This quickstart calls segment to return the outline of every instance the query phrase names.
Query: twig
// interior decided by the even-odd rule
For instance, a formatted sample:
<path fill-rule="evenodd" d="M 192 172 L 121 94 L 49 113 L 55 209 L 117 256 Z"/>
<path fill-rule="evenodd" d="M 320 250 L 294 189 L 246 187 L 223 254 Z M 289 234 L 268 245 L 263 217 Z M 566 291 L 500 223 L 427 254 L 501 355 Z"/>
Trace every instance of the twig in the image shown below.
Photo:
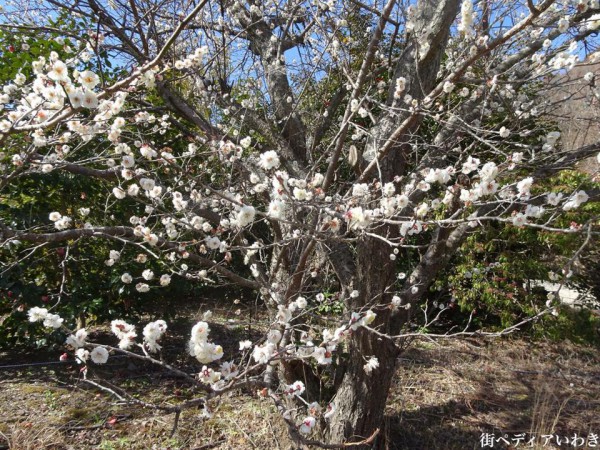
<path fill-rule="evenodd" d="M 192 450 L 207 450 L 215 447 L 225 442 L 225 439 L 220 439 L 220 440 L 206 444 L 202 445 L 203 446 L 193 448 Z"/>
<path fill-rule="evenodd" d="M 86 426 L 70 426 L 67 424 L 59 426 L 59 430 L 70 431 L 74 431 L 91 430 L 104 428 L 107 426 L 108 422 L 112 416 L 108 416 L 101 424 Z M 126 415 L 114 416 L 116 420 L 115 423 L 123 421 L 132 417 L 131 413 Z"/>
<path fill-rule="evenodd" d="M 532 16 L 536 16 L 540 14 L 540 12 L 534 5 L 533 0 L 527 0 L 527 4 Z"/>
<path fill-rule="evenodd" d="M 339 449 L 357 447 L 365 445 L 371 444 L 380 432 L 378 427 L 372 434 L 371 436 L 361 441 L 355 442 L 346 443 L 338 444 L 328 444 L 313 440 L 305 440 L 305 444 L 308 445 L 318 446 L 322 448 L 329 449 Z"/>
<path fill-rule="evenodd" d="M 177 410 L 175 413 L 175 416 L 173 425 L 169 438 L 173 438 L 174 435 L 177 429 L 181 413 L 181 410 Z"/>

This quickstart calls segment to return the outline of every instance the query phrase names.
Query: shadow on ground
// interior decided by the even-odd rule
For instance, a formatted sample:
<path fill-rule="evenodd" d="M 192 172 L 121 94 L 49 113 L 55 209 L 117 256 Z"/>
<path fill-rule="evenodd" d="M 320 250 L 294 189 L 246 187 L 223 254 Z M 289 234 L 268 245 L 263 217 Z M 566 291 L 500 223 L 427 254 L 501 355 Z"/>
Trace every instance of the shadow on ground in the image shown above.
<path fill-rule="evenodd" d="M 565 437 L 586 436 L 600 431 L 600 358 L 595 350 L 576 347 L 567 343 L 557 346 L 541 342 L 533 343 L 517 340 L 495 342 L 488 346 L 477 347 L 462 343 L 442 346 L 420 345 L 406 352 L 403 356 L 387 407 L 386 430 L 387 448 L 395 450 L 446 449 L 481 449 L 484 434 L 495 436 L 494 448 L 567 448 L 564 443 Z M 556 435 L 563 442 L 562 447 L 557 445 Z M 525 440 L 519 440 L 525 432 Z"/>

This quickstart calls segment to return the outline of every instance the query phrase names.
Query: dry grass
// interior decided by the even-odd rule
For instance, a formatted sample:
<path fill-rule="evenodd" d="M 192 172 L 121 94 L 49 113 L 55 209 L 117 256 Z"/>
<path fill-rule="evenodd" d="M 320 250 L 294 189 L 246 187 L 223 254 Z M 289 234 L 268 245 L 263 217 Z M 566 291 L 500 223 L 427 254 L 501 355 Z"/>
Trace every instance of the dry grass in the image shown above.
<path fill-rule="evenodd" d="M 480 448 L 481 433 L 493 433 L 498 436 L 526 433 L 539 436 L 543 434 L 586 435 L 599 432 L 600 428 L 600 357 L 595 349 L 584 348 L 568 344 L 554 345 L 516 340 L 495 341 L 483 346 L 452 342 L 444 345 L 422 344 L 404 354 L 388 404 L 388 440 L 390 449 L 457 449 Z M 549 443 L 544 449 L 555 448 Z M 498 444 L 493 448 L 504 448 Z"/>
<path fill-rule="evenodd" d="M 286 437 L 282 434 L 283 424 L 268 401 L 256 397 L 230 398 L 211 405 L 213 414 L 210 418 L 204 417 L 200 410 L 183 412 L 176 433 L 171 437 L 174 416 L 147 410 L 135 409 L 115 404 L 109 396 L 73 386 L 68 390 L 53 390 L 59 379 L 29 384 L 24 376 L 20 381 L 2 381 L 0 396 L 0 445 L 3 439 L 10 449 L 160 449 L 205 448 L 211 443 L 215 449 L 248 448 L 286 448 Z M 131 390 L 147 400 L 158 399 L 162 396 L 173 401 L 173 396 L 169 391 L 178 390 L 178 396 L 184 398 L 188 392 L 172 383 L 166 381 L 161 387 L 149 389 L 148 380 L 140 379 L 130 384 Z M 117 419 L 113 426 L 109 419 Z"/>
<path fill-rule="evenodd" d="M 600 431 L 600 357 L 596 350 L 568 344 L 554 345 L 515 340 L 486 343 L 419 343 L 403 354 L 394 385 L 388 400 L 385 432 L 388 449 L 479 449 L 481 432 L 499 435 L 520 433 L 582 435 Z M 47 369 L 0 371 L 0 449 L 3 441 L 13 449 L 192 449 L 206 448 L 229 449 L 290 449 L 282 421 L 269 402 L 254 395 L 233 396 L 211 405 L 213 416 L 207 419 L 198 410 L 184 412 L 174 437 L 170 437 L 174 417 L 152 411 L 118 405 L 108 395 L 90 390 L 78 382 L 78 367 L 60 366 L 54 370 Z M 128 385 L 130 391 L 149 401 L 175 402 L 191 397 L 191 392 L 176 380 L 160 377 L 157 372 L 145 376 L 146 366 L 132 366 L 125 360 L 106 372 L 114 382 Z M 107 423 L 112 418 L 118 419 L 114 426 Z M 543 450 L 554 448 L 548 444 Z"/>

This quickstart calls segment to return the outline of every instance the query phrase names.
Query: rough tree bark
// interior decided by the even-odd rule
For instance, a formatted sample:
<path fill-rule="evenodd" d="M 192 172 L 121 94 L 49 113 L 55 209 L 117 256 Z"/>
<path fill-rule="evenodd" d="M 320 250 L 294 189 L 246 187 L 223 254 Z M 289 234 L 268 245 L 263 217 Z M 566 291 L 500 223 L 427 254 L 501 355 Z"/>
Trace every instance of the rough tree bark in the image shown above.
<path fill-rule="evenodd" d="M 352 337 L 349 349 L 349 359 L 343 380 L 334 400 L 337 410 L 329 431 L 330 442 L 339 442 L 358 437 L 367 438 L 382 426 L 387 397 L 395 371 L 399 349 L 393 342 L 361 328 Z M 414 99 L 422 100 L 435 85 L 441 60 L 445 50 L 450 30 L 459 8 L 460 0 L 423 0 L 418 2 L 415 18 L 415 31 L 408 41 L 394 72 L 395 77 L 404 77 L 407 82 L 407 91 Z M 356 269 L 354 285 L 361 294 L 349 308 L 355 312 L 367 303 L 378 305 L 374 309 L 378 316 L 372 326 L 385 333 L 397 334 L 407 316 L 392 317 L 390 306 L 391 293 L 385 291 L 387 287 L 393 285 L 396 274 L 396 266 L 389 260 L 390 247 L 380 239 L 366 237 L 358 244 Z M 406 144 L 409 135 L 420 125 L 418 119 L 407 131 L 405 137 L 398 138 L 397 145 L 380 161 L 381 183 L 392 182 L 395 177 L 404 175 Z M 373 137 L 368 141 L 363 156 L 376 156 L 378 146 L 389 138 L 396 126 L 408 117 L 409 112 L 384 114 L 372 133 Z M 369 357 L 378 358 L 379 368 L 370 375 L 365 372 L 364 365 Z M 387 226 L 380 234 L 389 238 L 398 238 L 399 231 L 397 226 Z M 419 54 L 419 48 L 425 41 L 430 43 L 429 52 Z M 392 83 L 387 104 L 394 105 L 394 83 Z"/>
<path fill-rule="evenodd" d="M 393 342 L 377 336 L 363 328 L 359 328 L 352 337 L 349 347 L 349 354 L 343 379 L 334 399 L 337 411 L 331 424 L 329 438 L 331 442 L 340 442 L 357 437 L 368 437 L 383 424 L 385 404 L 395 370 L 398 350 Z M 395 269 L 393 264 L 383 262 L 389 259 L 389 248 L 385 248 L 386 244 L 374 239 L 368 239 L 358 248 L 356 284 L 362 294 L 352 306 L 353 310 L 358 310 L 369 300 L 376 299 L 376 303 L 383 305 L 374 309 L 377 316 L 372 326 L 384 332 L 390 331 L 390 309 L 383 304 L 388 302 L 389 294 L 385 292 L 386 287 L 393 283 Z M 379 368 L 369 375 L 363 367 L 369 357 L 376 357 L 379 362 Z"/>

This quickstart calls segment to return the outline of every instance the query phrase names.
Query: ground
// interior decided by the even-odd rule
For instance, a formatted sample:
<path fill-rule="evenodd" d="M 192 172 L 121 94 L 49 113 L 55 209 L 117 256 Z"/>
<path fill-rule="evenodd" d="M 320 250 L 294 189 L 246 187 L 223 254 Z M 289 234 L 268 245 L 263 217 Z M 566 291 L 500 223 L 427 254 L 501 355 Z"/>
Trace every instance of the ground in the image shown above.
<path fill-rule="evenodd" d="M 496 438 L 494 448 L 577 448 L 571 445 L 556 446 L 558 439 L 600 433 L 600 358 L 597 349 L 574 345 L 568 342 L 552 343 L 512 337 L 486 341 L 475 340 L 417 341 L 403 353 L 386 409 L 386 423 L 381 432 L 386 438 L 388 449 L 480 449 L 482 435 Z M 58 353 L 24 355 L 4 354 L 0 360 L 0 448 L 25 449 L 286 449 L 290 447 L 284 425 L 269 401 L 251 392 L 233 395 L 212 404 L 212 417 L 205 417 L 199 409 L 184 412 L 173 435 L 173 415 L 121 404 L 109 395 L 83 384 L 77 363 L 58 363 Z M 123 358 L 111 358 L 107 366 L 90 373 L 90 378 L 105 376 L 142 400 L 174 403 L 191 397 L 190 389 L 179 380 L 171 378 L 151 367 Z M 232 310 L 219 312 L 219 324 L 213 325 L 213 332 L 225 346 L 225 352 L 234 352 L 237 342 L 256 332 L 241 315 Z M 185 357 L 183 341 L 172 332 L 165 347 L 185 366 L 194 363 Z M 100 339 L 108 338 L 101 326 L 95 333 Z M 527 440 L 516 445 L 519 433 L 527 433 Z M 526 445 L 533 435 L 537 437 L 533 447 Z M 29 365 L 37 361 L 52 362 L 47 365 Z M 509 447 L 498 437 L 505 439 L 514 446 Z M 188 324 L 178 323 L 183 330 Z"/>

